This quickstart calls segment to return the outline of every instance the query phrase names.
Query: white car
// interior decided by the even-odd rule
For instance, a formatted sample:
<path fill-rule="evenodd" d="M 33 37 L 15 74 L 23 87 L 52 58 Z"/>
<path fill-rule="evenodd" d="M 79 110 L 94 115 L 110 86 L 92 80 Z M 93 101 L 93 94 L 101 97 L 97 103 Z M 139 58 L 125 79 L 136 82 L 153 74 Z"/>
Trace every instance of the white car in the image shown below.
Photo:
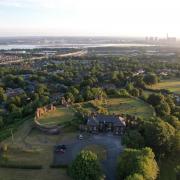
<path fill-rule="evenodd" d="M 78 138 L 80 139 L 78 140 L 83 140 L 83 135 L 81 133 Z"/>

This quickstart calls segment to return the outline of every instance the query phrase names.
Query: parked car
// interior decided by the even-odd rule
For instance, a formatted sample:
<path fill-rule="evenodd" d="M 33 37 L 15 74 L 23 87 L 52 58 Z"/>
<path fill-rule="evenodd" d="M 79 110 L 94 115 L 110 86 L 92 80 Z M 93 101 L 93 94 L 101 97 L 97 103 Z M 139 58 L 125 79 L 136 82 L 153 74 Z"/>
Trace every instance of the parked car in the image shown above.
<path fill-rule="evenodd" d="M 55 148 L 55 152 L 65 153 L 66 149 L 67 149 L 66 145 L 56 145 Z"/>
<path fill-rule="evenodd" d="M 81 134 L 79 134 L 78 138 L 79 140 L 83 140 L 83 135 Z"/>

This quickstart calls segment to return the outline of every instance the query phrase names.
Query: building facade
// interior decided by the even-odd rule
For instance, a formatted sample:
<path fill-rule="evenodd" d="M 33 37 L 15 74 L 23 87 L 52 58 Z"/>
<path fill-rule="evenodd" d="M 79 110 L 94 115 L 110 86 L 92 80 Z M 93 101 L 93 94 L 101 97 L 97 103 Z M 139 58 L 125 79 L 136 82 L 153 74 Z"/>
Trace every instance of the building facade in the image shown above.
<path fill-rule="evenodd" d="M 90 117 L 88 117 L 86 125 L 81 125 L 80 129 L 83 130 L 94 133 L 101 132 L 113 132 L 115 134 L 119 135 L 123 134 L 124 131 L 126 126 L 125 119 L 123 117 L 116 115 L 104 115 L 99 114 L 95 115 L 91 115 Z"/>

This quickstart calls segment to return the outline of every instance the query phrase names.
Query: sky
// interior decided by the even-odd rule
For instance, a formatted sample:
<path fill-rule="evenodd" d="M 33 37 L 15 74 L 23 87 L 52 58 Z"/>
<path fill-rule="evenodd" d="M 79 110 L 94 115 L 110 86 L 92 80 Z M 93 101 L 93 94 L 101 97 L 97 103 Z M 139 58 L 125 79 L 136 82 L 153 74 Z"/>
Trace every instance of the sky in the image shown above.
<path fill-rule="evenodd" d="M 0 36 L 31 36 L 38 35 L 46 36 L 44 35 L 53 36 L 122 36 L 137 37 L 152 36 L 165 37 L 167 33 L 171 36 L 175 36 L 180 38 L 180 0 L 0 0 Z"/>

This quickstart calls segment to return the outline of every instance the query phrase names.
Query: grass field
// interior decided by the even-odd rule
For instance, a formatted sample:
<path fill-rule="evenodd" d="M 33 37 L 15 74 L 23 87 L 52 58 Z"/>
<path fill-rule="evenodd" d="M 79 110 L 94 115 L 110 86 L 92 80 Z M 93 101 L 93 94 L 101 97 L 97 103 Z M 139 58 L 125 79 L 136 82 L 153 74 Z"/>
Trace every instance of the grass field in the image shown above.
<path fill-rule="evenodd" d="M 61 107 L 57 107 L 57 109 L 55 111 L 47 113 L 41 117 L 40 117 L 38 121 L 42 124 L 47 125 L 56 125 L 63 124 L 65 122 L 72 120 L 74 116 L 73 110 L 71 108 Z"/>
<path fill-rule="evenodd" d="M 20 126 L 18 130 L 14 135 L 14 139 L 13 144 L 11 137 L 2 142 L 2 144 L 6 144 L 8 146 L 8 150 L 5 154 L 9 161 L 14 164 L 33 165 L 42 165 L 44 169 L 36 170 L 28 170 L 4 168 L 0 168 L 0 176 L 1 174 L 0 180 L 12 180 L 12 176 L 14 180 L 25 180 L 23 179 L 30 180 L 52 180 L 50 179 L 57 180 L 70 180 L 66 173 L 65 169 L 53 169 L 49 168 L 53 160 L 53 149 L 54 145 L 62 140 L 68 140 L 73 138 L 77 138 L 77 133 L 66 130 L 63 134 L 55 135 L 51 136 L 30 128 L 33 122 L 32 118 L 31 120 L 26 121 Z"/>
<path fill-rule="evenodd" d="M 32 145 L 28 144 L 36 151 L 27 151 L 14 147 L 16 146 L 10 146 L 12 147 L 8 150 L 7 155 L 11 162 L 15 163 L 13 164 L 38 165 L 43 165 L 43 169 L 37 170 L 28 170 L 20 169 L 0 168 L 1 180 L 12 180 L 12 176 L 14 180 L 25 180 L 23 179 L 30 180 L 42 180 L 40 179 L 47 180 L 52 180 L 50 179 L 56 180 L 60 179 L 65 180 L 69 180 L 69 178 L 66 174 L 66 171 L 61 169 L 53 169 L 49 168 L 49 166 L 52 162 L 53 157 L 53 146 L 49 145 L 38 144 L 36 145 Z"/>
<path fill-rule="evenodd" d="M 28 170 L 10 169 L 4 169 L 0 168 L 1 180 L 34 180 L 66 180 L 70 180 L 70 179 L 66 174 L 66 170 L 62 169 L 54 169 L 32 170 Z"/>
<path fill-rule="evenodd" d="M 150 88 L 155 89 L 166 89 L 171 91 L 172 92 L 176 92 L 174 93 L 180 94 L 180 79 L 173 79 L 171 80 L 165 80 L 157 84 L 150 87 Z"/>
<path fill-rule="evenodd" d="M 106 104 L 100 105 L 100 106 L 104 107 L 108 110 L 109 114 L 128 114 L 143 118 L 145 118 L 145 119 L 153 116 L 155 112 L 154 111 L 153 107 L 152 107 L 148 104 L 141 100 L 137 98 L 109 98 L 108 100 L 107 98 Z M 92 106 L 91 102 L 94 102 L 92 101 L 90 102 L 88 102 L 81 104 L 82 107 L 92 112 L 94 112 L 97 110 Z"/>
<path fill-rule="evenodd" d="M 145 119 L 153 116 L 154 112 L 153 108 L 149 105 L 143 101 L 139 99 L 131 98 L 111 98 L 113 99 L 108 99 L 107 102 L 106 108 L 108 109 L 110 113 L 120 114 L 125 113 L 123 114 L 128 114 L 140 117 Z"/>

